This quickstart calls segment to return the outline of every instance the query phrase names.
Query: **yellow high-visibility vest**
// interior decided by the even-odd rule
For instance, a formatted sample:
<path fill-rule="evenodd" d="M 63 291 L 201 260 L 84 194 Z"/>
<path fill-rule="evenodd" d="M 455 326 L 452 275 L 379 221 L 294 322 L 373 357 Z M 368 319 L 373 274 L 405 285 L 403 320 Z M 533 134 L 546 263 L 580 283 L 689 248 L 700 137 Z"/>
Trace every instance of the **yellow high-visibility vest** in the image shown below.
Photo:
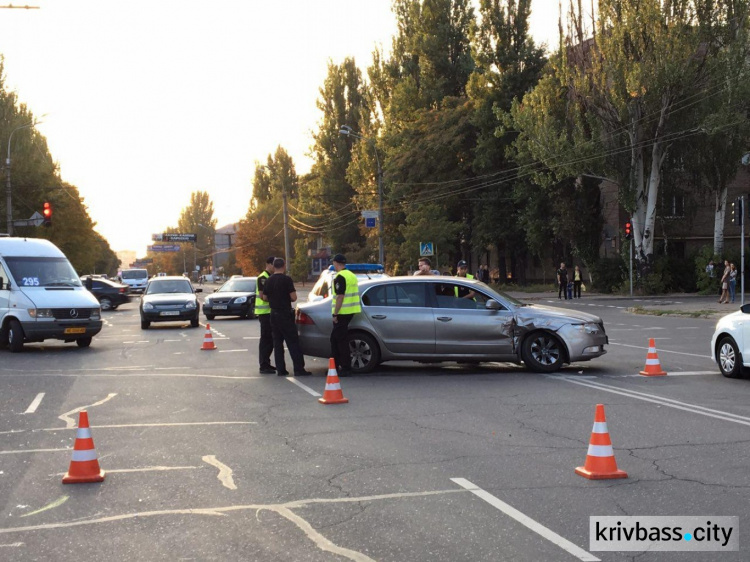
<path fill-rule="evenodd" d="M 455 287 L 454 289 L 455 293 L 455 297 L 458 298 L 459 296 L 458 291 L 458 287 Z M 466 278 L 469 279 L 474 279 L 474 276 L 470 274 L 467 273 Z M 459 277 L 457 274 L 455 277 Z"/>
<path fill-rule="evenodd" d="M 334 277 L 334 282 L 339 275 L 343 276 L 346 282 L 346 293 L 345 291 L 343 302 L 338 314 L 355 314 L 361 312 L 360 298 L 358 288 L 358 281 L 356 275 L 349 270 L 343 269 Z M 332 301 L 332 312 L 335 312 L 336 300 L 337 295 L 334 293 Z"/>
<path fill-rule="evenodd" d="M 254 311 L 255 315 L 259 315 L 270 314 L 270 306 L 269 302 L 262 300 L 259 295 L 260 291 L 259 290 L 255 300 L 255 307 Z M 262 273 L 257 276 L 256 283 L 256 287 L 259 288 L 261 279 L 264 278 L 268 279 L 271 275 L 265 269 Z"/>

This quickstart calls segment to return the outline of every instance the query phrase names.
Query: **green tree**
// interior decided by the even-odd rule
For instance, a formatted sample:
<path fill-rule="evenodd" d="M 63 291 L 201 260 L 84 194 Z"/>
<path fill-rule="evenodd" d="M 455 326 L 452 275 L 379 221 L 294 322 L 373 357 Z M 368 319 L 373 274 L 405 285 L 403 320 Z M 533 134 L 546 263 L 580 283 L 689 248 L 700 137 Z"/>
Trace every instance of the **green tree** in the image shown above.
<path fill-rule="evenodd" d="M 181 210 L 177 226 L 180 233 L 196 233 L 197 240 L 195 244 L 195 263 L 203 268 L 208 266 L 212 261 L 213 255 L 216 221 L 214 217 L 214 207 L 207 192 L 201 191 L 191 193 L 189 205 Z"/>

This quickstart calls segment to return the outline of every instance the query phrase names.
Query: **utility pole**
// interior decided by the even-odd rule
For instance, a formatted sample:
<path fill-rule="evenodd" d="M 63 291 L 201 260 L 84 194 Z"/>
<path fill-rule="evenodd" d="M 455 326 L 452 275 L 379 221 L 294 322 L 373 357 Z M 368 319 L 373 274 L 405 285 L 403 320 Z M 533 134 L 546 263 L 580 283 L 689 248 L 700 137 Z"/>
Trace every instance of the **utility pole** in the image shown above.
<path fill-rule="evenodd" d="M 283 178 L 282 181 L 283 212 L 284 232 L 285 260 L 287 267 L 290 267 L 289 262 L 289 257 L 290 251 L 289 247 L 288 224 L 287 192 L 286 191 L 286 182 Z"/>

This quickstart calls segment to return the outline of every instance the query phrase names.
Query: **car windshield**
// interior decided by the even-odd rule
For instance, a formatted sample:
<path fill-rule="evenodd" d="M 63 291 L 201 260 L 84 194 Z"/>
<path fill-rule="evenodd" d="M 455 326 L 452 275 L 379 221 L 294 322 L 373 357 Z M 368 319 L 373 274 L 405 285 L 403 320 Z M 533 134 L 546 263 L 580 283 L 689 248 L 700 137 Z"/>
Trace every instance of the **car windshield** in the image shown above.
<path fill-rule="evenodd" d="M 135 269 L 133 270 L 128 270 L 122 271 L 121 275 L 122 279 L 144 279 L 148 278 L 148 271 L 145 269 Z"/>
<path fill-rule="evenodd" d="M 66 258 L 36 257 L 6 257 L 6 262 L 14 279 L 19 286 L 24 287 L 78 287 L 82 286 L 80 278 Z"/>
<path fill-rule="evenodd" d="M 148 294 L 177 293 L 191 293 L 193 292 L 191 284 L 187 280 L 171 279 L 165 279 L 163 280 L 154 280 L 150 282 L 145 293 Z"/>
<path fill-rule="evenodd" d="M 256 292 L 256 282 L 252 279 L 231 279 L 221 287 L 217 292 Z"/>

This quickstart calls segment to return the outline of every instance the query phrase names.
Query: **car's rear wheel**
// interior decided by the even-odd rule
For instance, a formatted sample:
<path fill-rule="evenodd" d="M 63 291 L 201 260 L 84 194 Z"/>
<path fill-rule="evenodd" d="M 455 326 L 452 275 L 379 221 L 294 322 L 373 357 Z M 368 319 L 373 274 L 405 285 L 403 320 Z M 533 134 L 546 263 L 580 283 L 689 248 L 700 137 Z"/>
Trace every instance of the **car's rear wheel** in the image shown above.
<path fill-rule="evenodd" d="M 547 332 L 538 331 L 531 334 L 524 341 L 522 347 L 522 358 L 527 367 L 534 371 L 547 373 L 557 371 L 562 367 L 564 360 L 564 349 L 563 345 L 558 338 Z"/>
<path fill-rule="evenodd" d="M 371 372 L 377 367 L 380 362 L 380 352 L 377 343 L 373 337 L 365 333 L 359 332 L 349 334 L 348 338 L 351 357 L 351 364 L 352 372 L 357 373 L 367 373 Z"/>
<path fill-rule="evenodd" d="M 15 319 L 10 319 L 8 326 L 8 346 L 10 351 L 15 353 L 22 351 L 24 343 L 24 333 L 19 321 Z"/>
<path fill-rule="evenodd" d="M 110 310 L 114 308 L 111 299 L 107 298 L 108 297 L 103 297 L 100 301 L 101 310 L 104 311 Z"/>
<path fill-rule="evenodd" d="M 718 363 L 722 375 L 728 378 L 738 378 L 742 376 L 742 367 L 739 352 L 736 344 L 733 338 L 726 336 L 720 340 L 717 351 Z"/>
<path fill-rule="evenodd" d="M 141 329 L 144 330 L 148 329 L 150 326 L 150 321 L 146 320 L 142 318 L 141 321 Z"/>
<path fill-rule="evenodd" d="M 92 337 L 83 337 L 85 338 L 80 338 L 76 340 L 76 345 L 77 343 L 78 347 L 84 348 L 89 347 L 92 341 Z"/>

